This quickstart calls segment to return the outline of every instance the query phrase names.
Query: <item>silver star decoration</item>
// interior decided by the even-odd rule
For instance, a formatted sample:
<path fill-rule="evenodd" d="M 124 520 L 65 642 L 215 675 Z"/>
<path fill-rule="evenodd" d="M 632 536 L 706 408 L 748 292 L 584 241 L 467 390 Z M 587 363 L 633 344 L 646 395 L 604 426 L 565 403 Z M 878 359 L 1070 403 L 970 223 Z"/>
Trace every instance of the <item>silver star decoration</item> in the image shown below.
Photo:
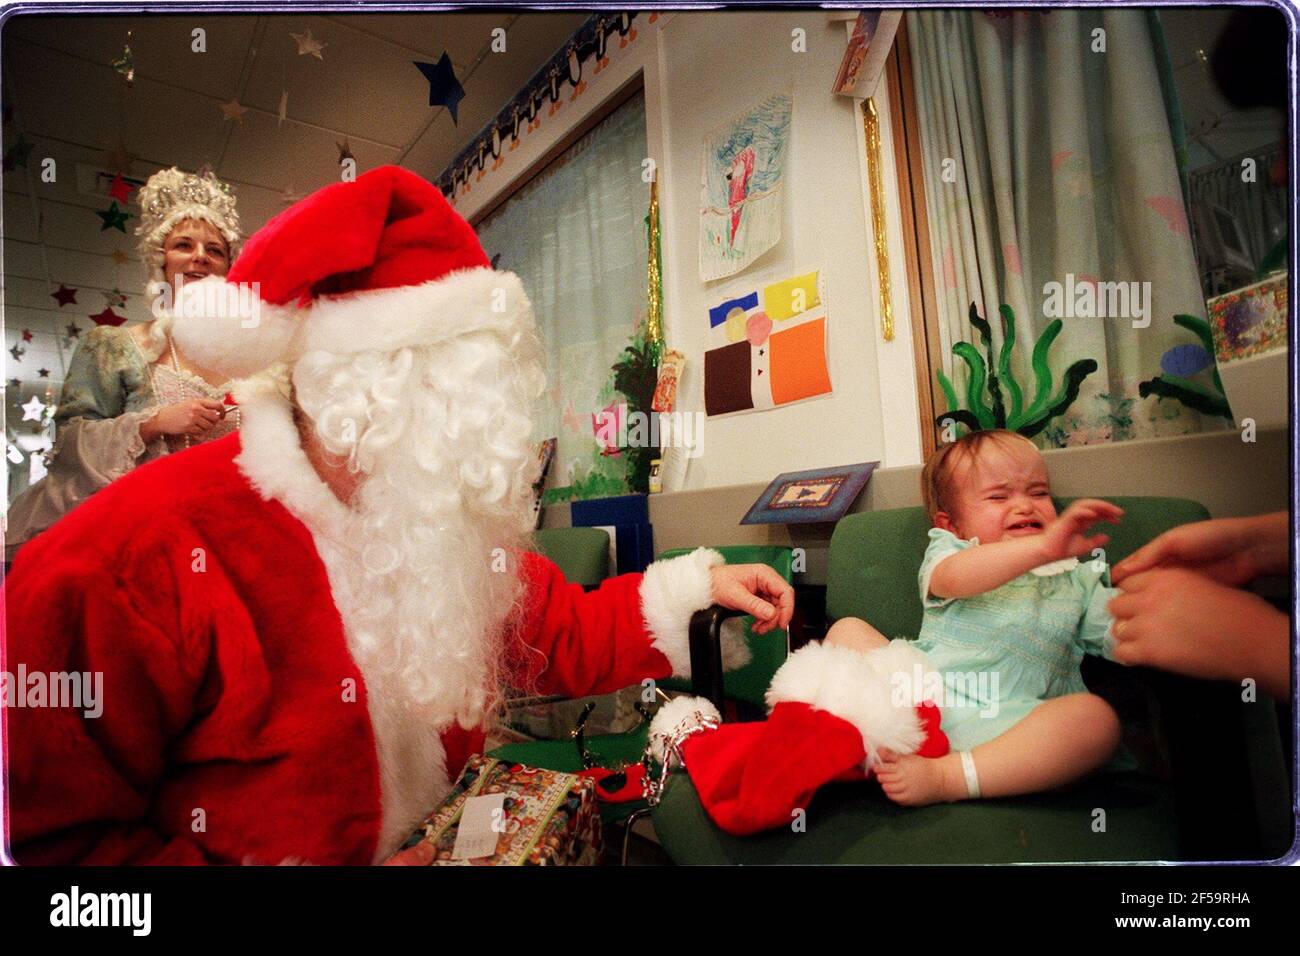
<path fill-rule="evenodd" d="M 21 406 L 24 414 L 22 421 L 41 421 L 44 412 L 46 407 L 37 395 L 33 395 L 29 401 Z"/>
<path fill-rule="evenodd" d="M 319 60 L 323 60 L 322 52 L 326 44 L 314 38 L 309 28 L 305 34 L 289 33 L 297 44 L 297 54 L 302 55 L 313 55 Z"/>

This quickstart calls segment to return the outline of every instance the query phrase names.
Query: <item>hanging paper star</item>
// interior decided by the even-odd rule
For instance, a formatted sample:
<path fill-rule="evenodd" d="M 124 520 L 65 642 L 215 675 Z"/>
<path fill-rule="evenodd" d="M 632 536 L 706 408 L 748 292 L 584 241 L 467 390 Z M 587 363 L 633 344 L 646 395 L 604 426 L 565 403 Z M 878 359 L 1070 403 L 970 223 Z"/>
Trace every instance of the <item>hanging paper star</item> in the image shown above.
<path fill-rule="evenodd" d="M 49 295 L 58 302 L 60 307 L 70 304 L 76 304 L 76 289 L 70 288 L 61 283 L 59 289 L 55 292 Z"/>
<path fill-rule="evenodd" d="M 29 401 L 21 406 L 23 413 L 22 421 L 40 421 L 46 407 L 37 395 L 33 395 Z"/>
<path fill-rule="evenodd" d="M 78 339 L 81 329 L 74 321 L 64 328 L 68 339 Z"/>
<path fill-rule="evenodd" d="M 99 211 L 95 213 L 102 219 L 101 232 L 113 227 L 126 234 L 125 223 L 128 218 L 133 218 L 132 214 L 127 213 L 120 209 L 115 199 L 108 210 Z"/>
<path fill-rule="evenodd" d="M 89 316 L 98 325 L 104 325 L 119 326 L 126 320 L 126 316 L 121 316 L 114 313 L 111 307 L 107 307 L 99 313 Z"/>
<path fill-rule="evenodd" d="M 49 369 L 43 367 L 38 370 L 39 377 L 44 378 L 48 378 L 49 374 L 50 374 Z"/>
<path fill-rule="evenodd" d="M 31 342 L 33 338 L 33 333 L 28 329 L 24 328 L 21 333 L 24 342 Z"/>
<path fill-rule="evenodd" d="M 127 295 L 122 293 L 116 287 L 110 291 L 102 293 L 109 308 L 125 308 Z"/>
<path fill-rule="evenodd" d="M 20 387 L 21 383 L 19 379 L 15 378 L 11 378 L 8 383 L 11 387 L 16 388 Z"/>
<path fill-rule="evenodd" d="M 23 355 L 27 350 L 19 344 L 15 344 L 9 351 L 16 361 L 21 361 Z"/>
<path fill-rule="evenodd" d="M 289 33 L 297 44 L 297 54 L 302 55 L 313 55 L 319 60 L 323 60 L 322 51 L 326 44 L 314 38 L 309 28 L 305 34 Z"/>
<path fill-rule="evenodd" d="M 20 133 L 17 139 L 3 157 L 2 166 L 4 171 L 11 171 L 17 166 L 28 167 L 28 157 L 33 148 L 33 144 L 25 140 L 24 136 Z"/>
<path fill-rule="evenodd" d="M 339 152 L 338 164 L 342 164 L 347 159 L 352 159 L 355 163 L 355 158 L 351 152 L 349 140 L 346 136 L 342 143 L 335 142 Z"/>
<path fill-rule="evenodd" d="M 450 113 L 454 124 L 458 125 L 458 105 L 464 97 L 464 89 L 456 78 L 450 57 L 445 51 L 436 64 L 413 61 L 430 84 L 429 99 L 429 106 L 444 105 Z"/>
<path fill-rule="evenodd" d="M 128 202 L 130 198 L 130 192 L 133 187 L 127 183 L 119 172 L 114 177 L 107 194 L 114 199 L 122 203 Z"/>
<path fill-rule="evenodd" d="M 287 115 L 288 90 L 282 90 L 279 102 L 278 111 L 278 125 L 282 124 Z"/>
<path fill-rule="evenodd" d="M 133 154 L 129 153 L 125 148 L 124 144 L 119 140 L 115 147 L 103 153 L 103 161 L 106 168 L 117 173 L 129 173 L 131 165 L 135 158 Z"/>
<path fill-rule="evenodd" d="M 219 106 L 221 112 L 224 120 L 234 120 L 242 124 L 242 117 L 249 109 L 240 104 L 236 98 Z"/>
<path fill-rule="evenodd" d="M 134 78 L 134 58 L 132 50 L 129 44 L 132 32 L 128 31 L 127 38 L 122 57 L 112 62 L 112 67 L 119 75 L 123 76 L 127 87 L 132 87 Z"/>
<path fill-rule="evenodd" d="M 110 257 L 118 264 L 123 266 L 131 261 L 130 256 L 121 250 L 114 250 Z"/>

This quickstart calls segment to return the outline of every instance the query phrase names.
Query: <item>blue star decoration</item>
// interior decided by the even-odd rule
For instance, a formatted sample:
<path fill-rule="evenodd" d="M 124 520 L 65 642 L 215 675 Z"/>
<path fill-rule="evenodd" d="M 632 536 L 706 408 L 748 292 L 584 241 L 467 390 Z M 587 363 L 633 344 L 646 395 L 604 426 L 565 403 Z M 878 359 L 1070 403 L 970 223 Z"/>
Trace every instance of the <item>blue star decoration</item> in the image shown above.
<path fill-rule="evenodd" d="M 430 83 L 429 106 L 444 105 L 451 114 L 454 124 L 458 125 L 458 104 L 464 97 L 464 89 L 456 78 L 450 57 L 445 51 L 438 62 L 434 64 L 417 61 L 412 61 Z"/>
<path fill-rule="evenodd" d="M 125 223 L 128 218 L 132 218 L 132 215 L 120 209 L 116 201 L 112 201 L 109 209 L 95 212 L 102 220 L 101 232 L 111 228 L 116 228 L 125 234 Z"/>

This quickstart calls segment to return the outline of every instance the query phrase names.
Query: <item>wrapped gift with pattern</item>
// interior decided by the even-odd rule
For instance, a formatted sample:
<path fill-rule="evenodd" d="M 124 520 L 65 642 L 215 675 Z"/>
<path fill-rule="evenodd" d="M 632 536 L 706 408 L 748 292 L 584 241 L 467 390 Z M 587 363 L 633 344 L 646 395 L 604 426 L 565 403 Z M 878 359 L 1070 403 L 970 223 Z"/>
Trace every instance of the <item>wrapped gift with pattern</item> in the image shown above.
<path fill-rule="evenodd" d="M 478 754 L 471 757 L 449 796 L 406 841 L 399 853 L 426 840 L 436 848 L 431 865 L 592 865 L 599 862 L 603 846 L 601 822 L 593 781 L 574 775 L 527 767 Z M 469 798 L 504 793 L 503 831 L 498 835 L 495 855 L 466 860 L 452 860 L 462 813 Z"/>

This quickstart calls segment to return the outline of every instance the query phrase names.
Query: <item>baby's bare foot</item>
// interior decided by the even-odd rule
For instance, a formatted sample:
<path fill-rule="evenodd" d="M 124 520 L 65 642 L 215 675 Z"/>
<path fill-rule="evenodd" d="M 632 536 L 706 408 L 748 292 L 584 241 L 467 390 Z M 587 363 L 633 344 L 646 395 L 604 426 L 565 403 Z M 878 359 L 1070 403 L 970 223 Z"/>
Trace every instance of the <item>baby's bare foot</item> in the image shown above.
<path fill-rule="evenodd" d="M 939 758 L 929 758 L 912 755 L 901 756 L 887 750 L 881 750 L 882 762 L 876 768 L 875 773 L 887 797 L 896 803 L 905 806 L 923 806 L 935 803 L 963 799 L 966 795 L 958 755 L 952 754 Z"/>

